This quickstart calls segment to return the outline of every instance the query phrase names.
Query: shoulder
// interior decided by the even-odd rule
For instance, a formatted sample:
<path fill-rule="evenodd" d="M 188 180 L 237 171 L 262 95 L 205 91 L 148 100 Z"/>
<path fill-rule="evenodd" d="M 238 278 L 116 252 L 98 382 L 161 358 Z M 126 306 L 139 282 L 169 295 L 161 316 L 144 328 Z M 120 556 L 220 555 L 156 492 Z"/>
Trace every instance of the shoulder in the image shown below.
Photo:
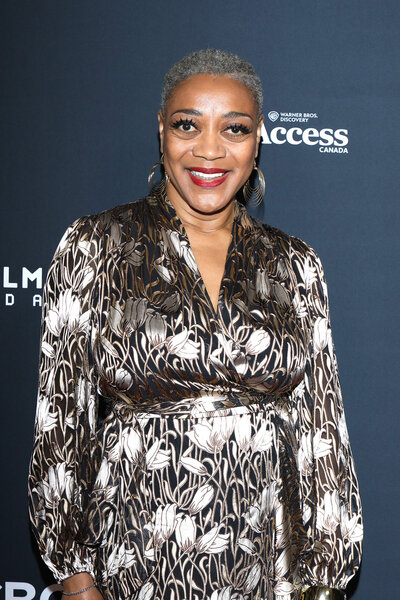
<path fill-rule="evenodd" d="M 113 226 L 123 227 L 127 225 L 131 225 L 145 218 L 151 211 L 152 200 L 151 197 L 146 197 L 128 203 L 119 205 L 103 211 L 99 213 L 85 217 L 89 222 L 95 234 L 104 235 Z"/>
<path fill-rule="evenodd" d="M 320 259 L 314 248 L 297 236 L 291 235 L 279 229 L 254 218 L 250 217 L 256 232 L 261 239 L 262 247 L 269 247 L 269 255 L 273 264 L 277 265 L 283 261 L 291 275 L 292 280 L 295 285 L 297 290 L 301 292 L 314 294 L 320 297 L 327 294 L 324 270 Z"/>
<path fill-rule="evenodd" d="M 132 239 L 132 233 L 134 225 L 142 220 L 140 217 L 149 211 L 150 204 L 144 199 L 115 207 L 96 214 L 79 217 L 68 226 L 58 244 L 49 267 L 46 280 L 47 294 L 58 293 L 63 289 L 73 288 L 81 295 L 90 292 L 97 275 L 102 268 L 105 254 L 114 251 L 116 246 L 120 246 L 128 239 Z"/>
<path fill-rule="evenodd" d="M 262 238 L 265 245 L 271 246 L 277 254 L 286 256 L 291 261 L 293 260 L 303 262 L 310 261 L 314 263 L 315 261 L 319 262 L 319 258 L 313 247 L 299 237 L 287 233 L 280 229 L 266 223 L 249 215 L 250 222 L 254 228 Z"/>
<path fill-rule="evenodd" d="M 143 198 L 128 203 L 119 205 L 102 211 L 98 213 L 86 215 L 78 218 L 69 225 L 62 237 L 59 243 L 56 251 L 56 255 L 78 248 L 82 250 L 86 250 L 86 254 L 90 250 L 89 245 L 92 245 L 92 251 L 96 247 L 104 243 L 108 238 L 112 238 L 115 242 L 127 227 L 132 235 L 132 228 L 137 224 L 143 221 L 151 211 L 151 198 Z"/>

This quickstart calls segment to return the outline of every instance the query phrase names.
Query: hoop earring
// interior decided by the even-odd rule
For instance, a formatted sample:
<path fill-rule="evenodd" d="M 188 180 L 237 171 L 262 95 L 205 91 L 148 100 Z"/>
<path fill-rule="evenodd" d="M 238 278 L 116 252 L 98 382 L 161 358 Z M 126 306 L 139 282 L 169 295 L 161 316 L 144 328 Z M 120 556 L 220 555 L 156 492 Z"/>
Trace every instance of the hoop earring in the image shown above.
<path fill-rule="evenodd" d="M 258 207 L 262 203 L 265 192 L 265 179 L 263 174 L 261 170 L 256 166 L 256 162 L 254 160 L 253 170 L 257 170 L 258 180 L 259 180 L 257 185 L 253 187 L 250 182 L 251 175 L 243 187 L 242 193 L 246 204 L 251 203 Z"/>
<path fill-rule="evenodd" d="M 148 177 L 148 181 L 149 193 L 155 187 L 164 195 L 166 191 L 166 185 L 170 180 L 169 176 L 165 170 L 164 163 L 164 154 L 162 153 L 159 161 L 154 164 L 151 169 Z M 164 175 L 161 181 L 157 186 L 154 186 L 153 181 L 154 175 L 158 165 L 164 171 Z"/>

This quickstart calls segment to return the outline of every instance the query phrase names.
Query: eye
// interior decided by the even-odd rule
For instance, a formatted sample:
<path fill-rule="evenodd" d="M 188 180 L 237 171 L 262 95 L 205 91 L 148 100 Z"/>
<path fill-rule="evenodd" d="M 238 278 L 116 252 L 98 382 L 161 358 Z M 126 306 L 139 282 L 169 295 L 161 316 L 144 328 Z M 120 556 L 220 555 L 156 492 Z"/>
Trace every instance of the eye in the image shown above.
<path fill-rule="evenodd" d="M 173 128 L 184 132 L 191 133 L 197 129 L 195 122 L 191 119 L 185 119 L 181 118 L 171 124 Z"/>
<path fill-rule="evenodd" d="M 250 133 L 251 132 L 250 128 L 243 124 L 239 123 L 234 123 L 236 124 L 229 125 L 226 129 L 229 133 L 236 137 L 239 137 L 239 135 L 246 135 Z"/>

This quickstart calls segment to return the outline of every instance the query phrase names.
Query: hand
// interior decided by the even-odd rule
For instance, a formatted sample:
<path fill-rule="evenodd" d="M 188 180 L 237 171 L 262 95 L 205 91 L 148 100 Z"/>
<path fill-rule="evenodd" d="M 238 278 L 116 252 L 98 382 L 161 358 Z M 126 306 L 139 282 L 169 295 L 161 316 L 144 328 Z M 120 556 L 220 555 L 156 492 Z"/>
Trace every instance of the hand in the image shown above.
<path fill-rule="evenodd" d="M 78 573 L 62 581 L 63 587 L 63 591 L 67 593 L 78 592 L 95 584 L 92 577 L 89 573 L 86 572 L 82 573 Z M 71 596 L 62 595 L 62 600 L 103 600 L 103 597 L 98 588 L 94 587 L 93 589 Z"/>

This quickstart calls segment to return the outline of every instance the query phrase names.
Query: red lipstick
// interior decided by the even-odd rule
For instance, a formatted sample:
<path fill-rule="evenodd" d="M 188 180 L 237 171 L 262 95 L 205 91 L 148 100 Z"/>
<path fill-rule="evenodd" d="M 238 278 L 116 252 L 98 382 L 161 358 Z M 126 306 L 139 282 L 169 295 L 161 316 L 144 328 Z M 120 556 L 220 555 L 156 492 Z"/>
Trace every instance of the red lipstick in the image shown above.
<path fill-rule="evenodd" d="M 222 184 L 226 179 L 230 172 L 225 169 L 217 168 L 192 167 L 187 169 L 187 171 L 191 179 L 197 186 L 209 188 L 212 187 L 216 187 Z"/>

